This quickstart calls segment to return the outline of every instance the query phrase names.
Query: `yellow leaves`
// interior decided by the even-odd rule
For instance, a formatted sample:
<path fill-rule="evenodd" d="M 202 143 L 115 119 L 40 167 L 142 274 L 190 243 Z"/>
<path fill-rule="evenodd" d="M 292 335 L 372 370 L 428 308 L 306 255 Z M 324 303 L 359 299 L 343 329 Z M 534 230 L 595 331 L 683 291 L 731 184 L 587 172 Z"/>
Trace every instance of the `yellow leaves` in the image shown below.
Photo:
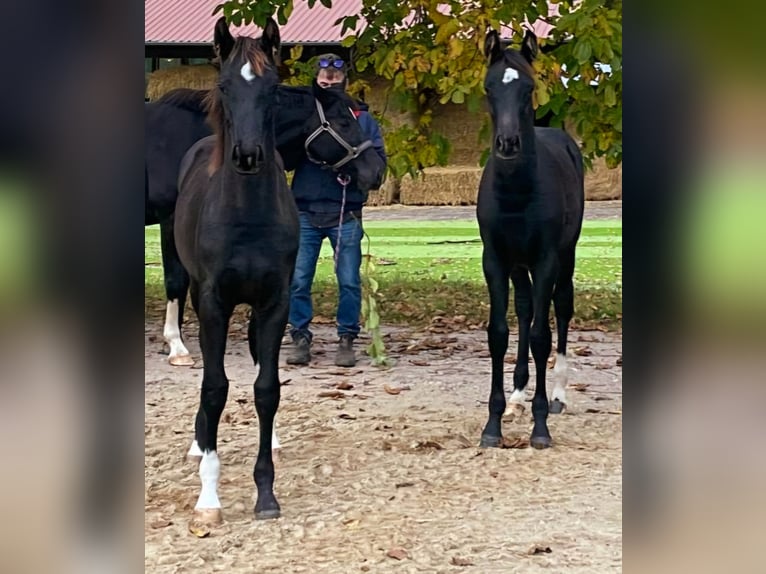
<path fill-rule="evenodd" d="M 550 96 L 548 92 L 547 87 L 543 82 L 536 78 L 535 85 L 535 89 L 533 93 L 533 105 L 535 109 L 546 104 L 550 101 Z"/>
<path fill-rule="evenodd" d="M 457 37 L 453 36 L 449 41 L 448 50 L 448 57 L 451 59 L 455 59 L 459 57 L 463 52 L 463 42 Z"/>
<path fill-rule="evenodd" d="M 448 20 L 448 21 L 439 27 L 435 37 L 435 44 L 443 44 L 456 33 L 459 29 L 460 24 L 458 20 L 453 18 Z"/>

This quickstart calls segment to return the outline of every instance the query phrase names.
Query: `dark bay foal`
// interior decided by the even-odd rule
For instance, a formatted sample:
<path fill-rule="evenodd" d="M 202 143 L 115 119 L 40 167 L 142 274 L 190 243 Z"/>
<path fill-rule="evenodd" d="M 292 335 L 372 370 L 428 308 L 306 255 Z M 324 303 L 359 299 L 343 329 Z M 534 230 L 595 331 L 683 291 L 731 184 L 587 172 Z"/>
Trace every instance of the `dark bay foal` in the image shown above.
<path fill-rule="evenodd" d="M 189 274 L 191 300 L 199 319 L 201 348 L 204 366 L 200 405 L 196 418 L 194 449 L 199 449 L 202 489 L 194 511 L 198 519 L 215 524 L 221 520 L 221 506 L 217 492 L 220 464 L 217 452 L 218 424 L 227 399 L 228 381 L 223 367 L 229 319 L 236 305 L 244 302 L 253 308 L 248 333 L 250 352 L 259 369 L 254 388 L 256 410 L 259 420 L 259 449 L 253 475 L 258 493 L 255 514 L 258 519 L 279 517 L 280 507 L 273 493 L 272 429 L 280 398 L 278 363 L 281 341 L 287 322 L 290 285 L 298 246 L 299 229 L 297 212 L 275 145 L 274 120 L 278 79 L 273 56 L 281 45 L 277 24 L 270 19 L 261 38 L 232 37 L 223 18 L 216 23 L 214 40 L 223 61 L 217 86 L 208 96 L 209 118 L 216 134 L 198 141 L 184 156 L 179 175 L 179 194 L 175 215 L 175 240 L 180 259 Z"/>
<path fill-rule="evenodd" d="M 511 403 L 523 404 L 525 388 L 529 378 L 529 350 L 531 346 L 537 376 L 532 408 L 534 423 L 530 443 L 534 448 L 546 448 L 552 443 L 547 423 L 548 412 L 560 413 L 565 405 L 567 331 L 573 314 L 575 249 L 581 229 L 584 205 L 583 158 L 575 141 L 563 129 L 535 128 L 532 98 L 535 84 L 532 62 L 538 50 L 535 34 L 527 31 L 520 51 L 501 48 L 499 35 L 492 29 L 485 38 L 485 54 L 488 59 L 485 87 L 493 124 L 492 152 L 483 173 L 478 196 L 477 214 L 483 246 L 483 269 L 490 299 L 488 338 L 492 364 L 492 377 L 489 401 L 489 418 L 481 437 L 481 446 L 497 447 L 502 443 L 501 418 L 506 408 L 503 369 L 509 334 L 506 316 L 509 302 L 509 279 L 513 283 L 515 309 L 519 326 L 519 339 Z M 551 300 L 554 305 L 558 338 L 554 388 L 550 405 L 546 394 L 546 371 L 552 343 L 549 315 Z"/>

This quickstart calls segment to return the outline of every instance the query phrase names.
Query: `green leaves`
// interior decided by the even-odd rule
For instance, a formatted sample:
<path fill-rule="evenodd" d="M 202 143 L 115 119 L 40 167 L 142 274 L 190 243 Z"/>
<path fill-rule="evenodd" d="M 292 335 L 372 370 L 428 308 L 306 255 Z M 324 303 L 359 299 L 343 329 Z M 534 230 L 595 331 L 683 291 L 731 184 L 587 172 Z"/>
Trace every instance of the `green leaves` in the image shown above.
<path fill-rule="evenodd" d="M 506 0 L 502 2 L 464 2 L 436 0 L 362 0 L 361 11 L 334 20 L 342 35 L 351 31 L 341 44 L 353 50 L 356 68 L 389 80 L 388 101 L 391 109 L 412 114 L 416 120 L 411 126 L 385 130 L 386 148 L 390 151 L 389 172 L 397 178 L 408 173 L 415 176 L 423 167 L 446 164 L 447 158 L 440 140 L 434 138 L 430 122 L 417 121 L 425 113 L 433 110 L 435 102 L 460 106 L 470 113 L 480 112 L 486 63 L 482 51 L 487 27 L 511 26 L 515 33 L 513 44 L 517 46 L 523 34 L 522 21 L 534 22 L 539 16 L 548 14 L 548 3 L 541 0 Z M 538 117 L 552 112 L 552 126 L 575 126 L 587 164 L 601 155 L 612 165 L 622 161 L 622 47 L 621 0 L 560 0 L 557 4 L 560 16 L 545 16 L 553 27 L 548 38 L 539 39 L 546 52 L 539 55 L 535 65 L 538 76 L 533 97 Z M 234 24 L 255 23 L 262 26 L 269 15 L 276 14 L 279 24 L 285 23 L 293 12 L 294 0 L 228 0 L 216 6 L 216 12 L 221 12 Z M 288 66 L 291 72 L 288 83 L 301 83 L 307 76 L 306 63 L 293 56 Z M 308 0 L 309 8 L 319 4 L 330 8 L 332 0 Z M 612 66 L 609 75 L 600 69 L 600 63 Z M 323 8 L 315 17 L 327 17 Z"/>

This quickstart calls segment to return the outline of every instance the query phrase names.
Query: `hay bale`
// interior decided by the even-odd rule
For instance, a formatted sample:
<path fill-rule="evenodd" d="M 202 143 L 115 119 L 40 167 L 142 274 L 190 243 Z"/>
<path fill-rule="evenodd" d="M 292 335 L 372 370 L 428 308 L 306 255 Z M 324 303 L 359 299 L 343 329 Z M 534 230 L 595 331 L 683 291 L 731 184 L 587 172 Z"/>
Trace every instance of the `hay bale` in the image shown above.
<path fill-rule="evenodd" d="M 433 130 L 441 134 L 449 140 L 451 147 L 449 158 L 449 163 L 453 165 L 460 165 L 478 167 L 481 154 L 483 150 L 490 142 L 479 142 L 479 136 L 485 115 L 484 112 L 469 113 L 466 106 L 449 103 L 435 106 L 433 110 L 433 118 L 431 126 Z"/>
<path fill-rule="evenodd" d="M 597 201 L 621 199 L 622 187 L 622 164 L 613 169 L 607 168 L 604 158 L 599 158 L 593 162 L 593 170 L 586 170 L 585 177 L 585 194 L 586 200 Z"/>
<path fill-rule="evenodd" d="M 423 176 L 414 179 L 407 175 L 401 180 L 400 195 L 400 202 L 405 205 L 475 205 L 482 169 L 468 165 L 430 168 L 425 168 Z"/>
<path fill-rule="evenodd" d="M 390 175 L 388 177 L 379 190 L 370 190 L 366 205 L 369 206 L 381 206 L 390 205 L 398 202 L 399 198 L 399 188 L 400 182 Z"/>
<path fill-rule="evenodd" d="M 203 65 L 183 66 L 161 70 L 157 70 L 148 75 L 147 97 L 152 101 L 156 100 L 166 93 L 177 88 L 204 89 L 213 89 L 219 73 L 216 68 L 208 63 Z"/>

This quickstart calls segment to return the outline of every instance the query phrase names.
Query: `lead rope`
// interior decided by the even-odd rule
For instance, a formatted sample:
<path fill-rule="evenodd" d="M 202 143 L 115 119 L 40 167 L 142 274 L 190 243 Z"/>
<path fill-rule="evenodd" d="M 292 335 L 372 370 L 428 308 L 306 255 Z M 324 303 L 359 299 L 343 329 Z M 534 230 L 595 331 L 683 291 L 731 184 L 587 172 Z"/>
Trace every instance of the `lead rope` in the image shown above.
<path fill-rule="evenodd" d="M 342 186 L 342 200 L 338 228 L 334 258 L 334 271 L 337 275 L 337 269 L 341 240 L 341 236 L 346 200 L 346 195 L 347 187 L 351 180 L 350 176 L 341 174 L 339 174 L 337 178 L 338 183 Z"/>

